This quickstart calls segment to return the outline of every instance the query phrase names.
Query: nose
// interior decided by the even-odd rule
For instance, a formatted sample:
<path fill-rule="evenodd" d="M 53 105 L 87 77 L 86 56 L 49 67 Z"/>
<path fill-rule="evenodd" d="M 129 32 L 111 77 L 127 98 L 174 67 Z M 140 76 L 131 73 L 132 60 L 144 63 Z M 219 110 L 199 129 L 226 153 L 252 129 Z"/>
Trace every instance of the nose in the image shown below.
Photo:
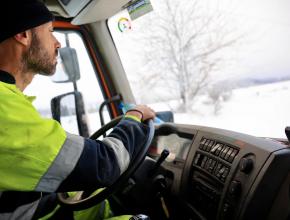
<path fill-rule="evenodd" d="M 57 44 L 55 44 L 57 49 L 61 48 L 61 44 L 55 37 L 56 43 Z"/>
<path fill-rule="evenodd" d="M 56 49 L 57 49 L 61 48 L 61 44 L 57 39 L 53 33 L 52 37 L 53 35 L 53 39 L 55 43 L 54 44 Z"/>

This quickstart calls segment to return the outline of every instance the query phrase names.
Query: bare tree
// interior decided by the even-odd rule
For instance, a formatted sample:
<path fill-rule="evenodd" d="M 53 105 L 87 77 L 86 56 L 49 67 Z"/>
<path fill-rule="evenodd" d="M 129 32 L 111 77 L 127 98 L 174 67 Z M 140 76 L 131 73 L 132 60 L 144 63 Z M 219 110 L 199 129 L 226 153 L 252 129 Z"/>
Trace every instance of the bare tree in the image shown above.
<path fill-rule="evenodd" d="M 222 107 L 222 103 L 229 100 L 231 98 L 232 92 L 232 85 L 230 85 L 225 82 L 222 82 L 218 84 L 211 85 L 211 87 L 207 89 L 208 96 L 210 99 L 212 103 L 214 115 L 218 115 Z"/>
<path fill-rule="evenodd" d="M 197 0 L 158 0 L 158 6 L 162 9 L 149 16 L 144 26 L 150 26 L 147 30 L 144 46 L 142 52 L 146 66 L 145 70 L 146 74 L 141 81 L 147 83 L 140 86 L 146 88 L 153 90 L 153 88 L 166 90 L 170 96 L 181 100 L 180 104 L 176 110 L 182 111 L 191 111 L 195 98 L 207 88 L 214 73 L 219 71 L 220 66 L 226 61 L 218 55 L 221 52 L 230 48 L 238 42 L 238 37 L 234 35 L 232 30 L 227 24 L 223 16 L 218 12 L 205 7 Z"/>

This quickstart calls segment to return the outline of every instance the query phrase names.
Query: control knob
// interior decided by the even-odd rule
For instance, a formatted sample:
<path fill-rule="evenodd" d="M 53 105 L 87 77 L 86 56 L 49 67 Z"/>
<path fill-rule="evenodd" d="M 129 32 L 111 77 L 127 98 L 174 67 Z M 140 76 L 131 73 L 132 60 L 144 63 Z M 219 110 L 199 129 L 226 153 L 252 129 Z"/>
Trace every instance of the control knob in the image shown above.
<path fill-rule="evenodd" d="M 249 158 L 242 158 L 240 162 L 240 166 L 239 167 L 241 172 L 243 172 L 247 174 L 251 172 L 253 168 L 254 164 L 253 159 Z"/>

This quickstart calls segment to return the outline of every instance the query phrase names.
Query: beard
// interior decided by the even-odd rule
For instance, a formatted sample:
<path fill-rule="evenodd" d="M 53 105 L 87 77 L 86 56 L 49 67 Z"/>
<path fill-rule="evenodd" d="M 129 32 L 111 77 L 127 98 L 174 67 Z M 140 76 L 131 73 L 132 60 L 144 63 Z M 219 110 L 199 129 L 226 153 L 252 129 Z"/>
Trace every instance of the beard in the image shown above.
<path fill-rule="evenodd" d="M 54 62 L 54 59 L 56 55 L 57 57 L 58 52 L 56 49 L 54 57 L 42 46 L 42 42 L 39 39 L 34 31 L 32 31 L 32 36 L 31 45 L 29 49 L 23 54 L 22 61 L 24 65 L 24 70 L 26 70 L 26 72 L 32 72 L 47 76 L 50 76 L 54 74 L 56 70 L 56 62 Z"/>

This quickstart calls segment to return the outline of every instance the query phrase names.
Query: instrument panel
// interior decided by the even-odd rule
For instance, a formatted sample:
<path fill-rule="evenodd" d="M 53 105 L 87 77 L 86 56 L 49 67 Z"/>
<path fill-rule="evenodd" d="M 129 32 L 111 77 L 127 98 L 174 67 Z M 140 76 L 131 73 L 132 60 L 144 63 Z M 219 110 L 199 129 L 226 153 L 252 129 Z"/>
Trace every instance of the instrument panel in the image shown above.
<path fill-rule="evenodd" d="M 259 138 L 231 131 L 213 128 L 198 126 L 170 124 L 168 123 L 156 127 L 157 146 L 163 148 L 170 150 L 174 149 L 172 160 L 177 159 L 179 162 L 179 169 L 173 168 L 172 161 L 165 162 L 165 167 L 175 173 L 177 178 L 175 178 L 172 191 L 178 195 L 187 207 L 190 219 L 287 219 L 290 212 L 289 207 L 284 204 L 290 204 L 289 200 L 290 172 L 290 150 L 286 143 L 264 138 Z"/>

